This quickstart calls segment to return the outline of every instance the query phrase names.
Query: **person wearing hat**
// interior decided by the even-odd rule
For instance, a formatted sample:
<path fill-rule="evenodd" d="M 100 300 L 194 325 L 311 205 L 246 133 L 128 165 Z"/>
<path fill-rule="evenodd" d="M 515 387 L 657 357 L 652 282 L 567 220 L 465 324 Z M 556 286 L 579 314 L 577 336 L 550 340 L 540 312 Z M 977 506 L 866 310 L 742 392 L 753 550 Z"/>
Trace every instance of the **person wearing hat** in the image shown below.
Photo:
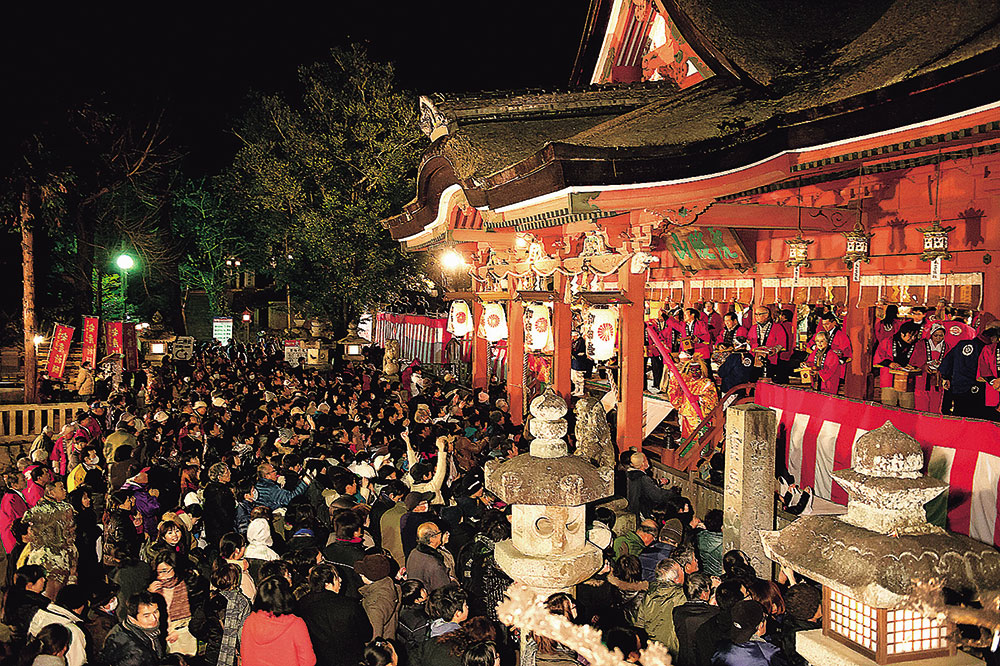
<path fill-rule="evenodd" d="M 677 518 L 670 518 L 659 530 L 656 540 L 640 552 L 638 557 L 642 566 L 642 579 L 651 582 L 655 581 L 655 567 L 662 560 L 668 558 L 680 542 L 683 535 L 683 527 L 681 521 Z"/>
<path fill-rule="evenodd" d="M 680 365 L 680 372 L 688 391 L 684 391 L 680 382 L 672 381 L 668 387 L 667 397 L 677 410 L 681 427 L 682 438 L 686 439 L 692 435 L 703 420 L 718 404 L 718 395 L 715 383 L 709 378 L 705 360 L 699 355 L 695 354 Z"/>
<path fill-rule="evenodd" d="M 658 528 L 657 524 L 654 520 L 646 519 L 641 522 L 634 531 L 622 535 L 616 538 L 613 543 L 614 554 L 616 560 L 630 554 L 638 557 L 642 551 L 653 543 L 657 539 Z"/>
<path fill-rule="evenodd" d="M 87 615 L 84 627 L 86 634 L 91 638 L 88 642 L 95 654 L 103 649 L 105 639 L 118 620 L 116 613 L 118 602 L 119 585 L 113 583 L 100 583 L 92 594 L 90 606 L 91 610 Z"/>
<path fill-rule="evenodd" d="M 138 447 L 138 441 L 135 432 L 134 422 L 135 417 L 128 413 L 124 413 L 119 419 L 114 431 L 107 436 L 104 443 L 103 450 L 104 460 L 110 462 L 114 460 L 114 453 L 117 448 L 123 445 L 131 446 L 133 451 Z"/>
<path fill-rule="evenodd" d="M 760 666 L 783 665 L 787 663 L 779 647 L 763 640 L 766 616 L 764 607 L 758 602 L 751 600 L 739 601 L 732 609 L 728 638 L 719 645 L 711 660 L 712 666 Z"/>
<path fill-rule="evenodd" d="M 417 545 L 408 555 L 406 561 L 407 579 L 420 580 L 425 586 L 429 593 L 452 582 L 443 556 L 439 551 L 443 543 L 443 532 L 436 522 L 428 521 L 419 525 L 417 529 Z"/>
<path fill-rule="evenodd" d="M 355 564 L 355 569 L 364 584 L 358 589 L 362 599 L 362 605 L 371 623 L 374 638 L 395 639 L 401 605 L 401 592 L 393 577 L 394 566 L 391 560 L 383 554 L 371 553 L 364 557 Z"/>

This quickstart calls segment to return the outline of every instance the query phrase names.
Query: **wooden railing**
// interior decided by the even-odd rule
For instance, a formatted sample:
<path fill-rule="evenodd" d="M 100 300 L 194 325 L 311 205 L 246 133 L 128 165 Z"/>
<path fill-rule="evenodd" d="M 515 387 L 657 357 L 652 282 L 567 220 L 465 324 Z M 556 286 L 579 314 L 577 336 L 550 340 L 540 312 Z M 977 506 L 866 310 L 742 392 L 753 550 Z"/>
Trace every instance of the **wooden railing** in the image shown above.
<path fill-rule="evenodd" d="M 705 416 L 698 428 L 675 449 L 663 451 L 660 456 L 663 463 L 678 470 L 685 471 L 694 469 L 702 458 L 710 458 L 712 453 L 718 449 L 725 436 L 725 409 L 731 406 L 752 402 L 756 384 L 749 383 L 736 386 L 722 396 L 717 406 Z M 701 455 L 708 448 L 708 455 Z"/>
<path fill-rule="evenodd" d="M 87 409 L 86 403 L 80 402 L 66 403 L 22 404 L 0 405 L 0 443 L 28 440 L 32 439 L 40 433 L 45 426 L 49 426 L 57 433 L 66 424 L 72 422 L 78 410 Z"/>

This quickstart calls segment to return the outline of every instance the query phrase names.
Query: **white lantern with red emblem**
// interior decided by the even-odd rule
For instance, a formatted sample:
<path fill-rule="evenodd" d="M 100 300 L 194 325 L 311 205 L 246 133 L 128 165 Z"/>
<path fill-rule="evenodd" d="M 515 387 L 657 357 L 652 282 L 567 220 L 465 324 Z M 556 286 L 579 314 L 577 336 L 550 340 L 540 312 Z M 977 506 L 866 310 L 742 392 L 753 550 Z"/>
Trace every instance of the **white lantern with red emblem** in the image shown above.
<path fill-rule="evenodd" d="M 450 309 L 447 327 L 447 329 L 454 337 L 464 337 L 473 330 L 472 316 L 468 304 L 462 300 L 457 300 L 452 302 Z"/>
<path fill-rule="evenodd" d="M 605 361 L 611 359 L 615 354 L 618 318 L 616 310 L 608 308 L 593 308 L 589 310 L 587 318 L 588 328 L 586 333 L 587 349 L 588 356 L 596 361 Z"/>
<path fill-rule="evenodd" d="M 508 335 L 508 330 L 505 311 L 501 303 L 485 303 L 483 313 L 481 324 L 481 328 L 482 336 L 489 342 L 495 342 L 507 339 Z"/>
<path fill-rule="evenodd" d="M 551 346 L 551 319 L 549 306 L 544 304 L 526 305 L 524 311 L 525 348 L 531 351 L 542 351 Z"/>

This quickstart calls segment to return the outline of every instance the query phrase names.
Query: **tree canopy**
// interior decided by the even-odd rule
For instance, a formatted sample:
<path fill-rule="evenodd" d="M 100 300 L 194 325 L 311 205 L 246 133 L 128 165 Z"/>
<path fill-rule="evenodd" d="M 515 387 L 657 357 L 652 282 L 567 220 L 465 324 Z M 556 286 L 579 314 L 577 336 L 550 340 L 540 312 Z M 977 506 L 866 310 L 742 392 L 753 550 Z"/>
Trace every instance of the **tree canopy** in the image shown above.
<path fill-rule="evenodd" d="M 235 131 L 242 144 L 230 169 L 220 178 L 220 185 L 244 229 L 253 239 L 250 265 L 273 276 L 277 284 L 289 285 L 293 300 L 305 309 L 306 314 L 330 319 L 341 328 L 363 308 L 380 301 L 416 276 L 417 259 L 402 252 L 380 223 L 407 202 L 414 188 L 415 168 L 425 143 L 417 124 L 415 100 L 394 87 L 392 66 L 371 61 L 363 50 L 356 48 L 332 50 L 328 59 L 300 68 L 301 97 L 289 101 L 277 95 L 257 95 Z"/>

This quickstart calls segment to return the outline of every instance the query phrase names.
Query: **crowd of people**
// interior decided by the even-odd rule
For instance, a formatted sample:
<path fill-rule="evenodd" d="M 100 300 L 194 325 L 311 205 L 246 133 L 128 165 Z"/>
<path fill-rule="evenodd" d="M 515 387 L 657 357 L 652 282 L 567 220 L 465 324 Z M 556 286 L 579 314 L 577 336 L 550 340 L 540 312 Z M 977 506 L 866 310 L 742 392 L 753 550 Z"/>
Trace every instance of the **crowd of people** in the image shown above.
<path fill-rule="evenodd" d="M 0 503 L 0 534 L 4 550 L 3 664 L 143 666 L 166 663 L 214 666 L 492 666 L 579 665 L 579 655 L 545 636 L 517 636 L 497 621 L 496 606 L 511 581 L 493 559 L 494 544 L 511 536 L 510 510 L 483 486 L 483 463 L 526 451 L 522 426 L 515 426 L 497 387 L 472 391 L 418 373 L 401 389 L 368 363 L 325 372 L 287 364 L 276 345 L 206 345 L 191 362 L 170 361 L 123 378 L 59 432 L 44 432 L 3 476 L 6 487 Z M 605 507 L 590 511 L 589 534 L 606 555 L 606 566 L 571 595 L 552 595 L 549 611 L 602 629 L 605 643 L 633 662 L 648 639 L 664 642 L 680 666 L 754 666 L 796 659 L 790 632 L 816 623 L 818 588 L 800 584 L 786 589 L 757 577 L 740 552 L 721 553 L 721 512 L 696 519 L 686 498 L 652 480 L 643 454 L 626 454 L 620 461 L 617 492 L 629 498 L 637 529 Z"/>

